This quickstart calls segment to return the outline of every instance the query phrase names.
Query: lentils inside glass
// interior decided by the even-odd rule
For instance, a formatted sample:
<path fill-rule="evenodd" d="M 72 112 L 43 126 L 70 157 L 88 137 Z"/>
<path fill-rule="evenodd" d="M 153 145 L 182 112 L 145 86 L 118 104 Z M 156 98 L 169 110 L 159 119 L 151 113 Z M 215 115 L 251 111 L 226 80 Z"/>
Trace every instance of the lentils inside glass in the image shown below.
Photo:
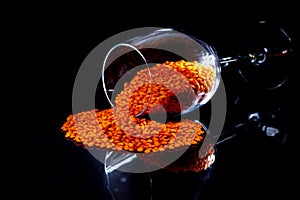
<path fill-rule="evenodd" d="M 160 105 L 165 109 L 168 114 L 179 114 L 194 104 L 200 101 L 210 92 L 213 87 L 214 81 L 217 73 L 210 67 L 203 65 L 196 61 L 190 62 L 182 60 L 176 62 L 171 62 L 167 61 L 162 64 L 157 64 L 150 68 L 152 79 L 150 84 L 149 81 L 149 74 L 148 69 L 140 70 L 129 83 L 124 83 L 124 89 L 121 93 L 117 95 L 115 102 L 117 108 L 128 112 L 128 108 L 131 115 L 135 115 L 135 116 L 141 113 L 144 115 L 149 114 L 150 109 L 156 105 Z M 158 113 L 162 110 L 155 110 L 156 109 L 150 111 Z"/>

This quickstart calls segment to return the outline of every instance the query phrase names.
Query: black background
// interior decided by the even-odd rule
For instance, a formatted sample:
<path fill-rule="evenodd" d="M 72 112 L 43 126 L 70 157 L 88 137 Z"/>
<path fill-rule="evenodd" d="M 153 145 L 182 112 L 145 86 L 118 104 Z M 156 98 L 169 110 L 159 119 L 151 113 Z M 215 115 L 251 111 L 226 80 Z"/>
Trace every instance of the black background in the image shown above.
<path fill-rule="evenodd" d="M 76 74 L 81 64 L 90 51 L 104 40 L 113 35 L 132 28 L 152 26 L 157 27 L 170 27 L 187 32 L 212 45 L 216 48 L 221 57 L 245 50 L 243 40 L 252 34 L 244 34 L 251 30 L 251 26 L 261 20 L 266 20 L 279 25 L 289 34 L 293 41 L 294 55 L 297 51 L 298 37 L 296 30 L 297 26 L 295 10 L 292 5 L 287 3 L 274 8 L 268 6 L 246 5 L 239 8 L 225 7 L 220 6 L 219 11 L 212 9 L 211 13 L 205 9 L 192 5 L 184 7 L 165 8 L 155 5 L 152 9 L 146 10 L 129 7 L 124 11 L 117 9 L 113 6 L 88 7 L 75 10 L 68 6 L 42 6 L 25 16 L 16 19 L 22 26 L 16 28 L 22 31 L 21 39 L 26 43 L 22 46 L 24 51 L 29 48 L 34 50 L 27 59 L 32 67 L 27 67 L 24 71 L 29 72 L 35 78 L 27 78 L 29 84 L 28 88 L 33 88 L 33 98 L 26 108 L 37 110 L 30 119 L 34 132 L 30 142 L 32 151 L 33 159 L 22 161 L 21 167 L 29 168 L 19 185 L 29 197 L 41 199 L 48 198 L 77 199 L 105 199 L 105 194 L 103 182 L 104 176 L 98 162 L 87 152 L 65 140 L 60 130 L 61 126 L 72 111 L 72 89 Z M 225 73 L 224 77 L 228 76 L 229 94 L 236 95 L 235 91 L 242 92 L 246 99 L 238 108 L 228 106 L 228 120 L 223 130 L 228 130 L 236 124 L 247 120 L 247 115 L 253 111 L 268 111 L 279 106 L 283 111 L 276 120 L 275 124 L 282 128 L 282 133 L 287 140 L 266 138 L 257 132 L 248 131 L 231 140 L 218 145 L 216 161 L 211 177 L 205 188 L 202 199 L 223 199 L 265 198 L 269 199 L 281 197 L 285 199 L 291 199 L 295 194 L 298 181 L 294 146 L 292 142 L 296 133 L 290 131 L 289 123 L 290 119 L 289 111 L 290 103 L 290 73 L 296 62 L 295 56 L 291 56 L 287 66 L 281 66 L 288 72 L 289 80 L 283 89 L 274 93 L 257 93 L 249 96 L 252 89 L 247 90 L 239 85 L 232 84 L 230 75 Z M 24 99 L 30 98 L 25 95 Z"/>

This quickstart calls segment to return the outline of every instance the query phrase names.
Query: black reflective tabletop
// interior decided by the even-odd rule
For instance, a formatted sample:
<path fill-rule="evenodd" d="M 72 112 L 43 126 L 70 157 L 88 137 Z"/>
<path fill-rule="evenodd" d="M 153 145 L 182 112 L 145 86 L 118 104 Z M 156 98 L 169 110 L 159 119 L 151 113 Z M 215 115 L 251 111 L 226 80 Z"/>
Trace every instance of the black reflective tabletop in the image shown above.
<path fill-rule="evenodd" d="M 94 199 L 113 200 L 111 192 L 107 187 L 107 175 L 102 164 L 86 150 L 65 139 L 60 128 L 72 111 L 72 91 L 77 72 L 84 59 L 94 47 L 107 38 L 122 31 L 140 26 L 154 26 L 169 27 L 193 35 L 215 47 L 220 58 L 249 56 L 235 62 L 231 62 L 222 65 L 222 78 L 226 89 L 227 101 L 227 108 L 226 119 L 222 133 L 215 147 L 216 151 L 214 164 L 208 172 L 195 175 L 187 173 L 170 174 L 159 171 L 153 173 L 149 180 L 149 174 L 120 174 L 116 171 L 110 178 L 110 184 L 119 184 L 118 191 L 123 190 L 122 195 L 129 195 L 119 199 L 134 199 L 128 197 L 137 196 L 142 200 L 171 199 L 192 199 L 193 194 L 198 195 L 197 200 L 262 198 L 269 199 L 281 197 L 290 200 L 295 192 L 294 185 L 298 183 L 294 145 L 295 132 L 290 131 L 290 115 L 289 111 L 292 106 L 290 102 L 291 78 L 296 65 L 297 39 L 293 15 L 277 16 L 251 16 L 246 15 L 241 17 L 242 22 L 235 21 L 233 17 L 220 19 L 218 25 L 211 25 L 219 20 L 204 22 L 202 27 L 200 21 L 184 20 L 178 16 L 171 19 L 160 20 L 157 16 L 151 20 L 145 20 L 144 24 L 133 21 L 134 17 L 129 17 L 121 19 L 120 23 L 114 26 L 107 22 L 101 21 L 93 23 L 87 23 L 83 21 L 73 21 L 68 18 L 47 20 L 47 26 L 43 26 L 40 30 L 45 36 L 39 46 L 46 46 L 46 50 L 37 54 L 43 66 L 41 72 L 42 76 L 38 77 L 37 84 L 41 84 L 43 89 L 39 90 L 39 99 L 43 101 L 38 118 L 39 123 L 38 134 L 34 141 L 34 166 L 31 167 L 29 187 L 26 191 L 31 197 L 65 199 Z M 254 53 L 257 59 L 264 59 L 258 56 L 262 52 L 268 61 L 258 65 L 251 59 Z M 210 110 L 210 101 L 208 104 L 200 108 L 203 113 L 203 122 L 208 123 L 205 112 Z M 266 22 L 269 27 L 265 27 L 261 24 Z M 206 184 L 199 184 L 201 180 Z"/>

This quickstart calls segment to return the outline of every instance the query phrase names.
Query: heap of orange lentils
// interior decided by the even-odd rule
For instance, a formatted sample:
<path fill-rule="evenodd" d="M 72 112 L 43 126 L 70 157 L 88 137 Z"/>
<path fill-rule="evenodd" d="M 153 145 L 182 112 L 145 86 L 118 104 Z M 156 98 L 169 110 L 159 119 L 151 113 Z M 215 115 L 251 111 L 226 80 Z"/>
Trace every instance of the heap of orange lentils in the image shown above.
<path fill-rule="evenodd" d="M 123 113 L 119 116 L 111 109 L 107 109 L 100 111 L 96 109 L 89 111 L 83 112 L 69 116 L 63 125 L 61 130 L 65 132 L 65 137 L 82 146 L 96 149 L 100 149 L 123 150 L 133 152 L 142 152 L 146 153 L 159 151 L 163 151 L 166 149 L 170 149 L 170 150 L 184 146 L 195 145 L 201 142 L 204 136 L 205 132 L 202 128 L 202 125 L 191 120 L 185 119 L 179 122 L 168 121 L 165 124 L 148 119 L 142 118 L 135 118 L 134 122 L 130 119 L 124 123 L 129 125 L 124 127 L 117 125 L 121 122 L 116 119 L 119 118 L 123 119 Z"/>
<path fill-rule="evenodd" d="M 61 129 L 67 139 L 85 148 L 114 150 L 117 151 L 126 151 L 134 153 L 146 153 L 172 150 L 188 146 L 199 146 L 202 142 L 205 135 L 205 131 L 201 124 L 192 120 L 186 119 L 179 121 L 169 121 L 163 123 L 144 117 L 135 117 L 141 112 L 145 115 L 149 115 L 150 111 L 159 113 L 162 106 L 168 114 L 178 114 L 184 109 L 188 108 L 192 104 L 196 97 L 200 95 L 204 98 L 207 93 L 212 89 L 215 76 L 215 72 L 209 68 L 195 61 L 191 62 L 181 60 L 176 62 L 166 62 L 162 64 L 157 64 L 151 67 L 151 80 L 149 83 L 149 72 L 145 69 L 138 72 L 129 83 L 124 83 L 124 90 L 117 95 L 115 102 L 116 108 L 100 110 L 95 109 L 74 114 L 68 116 Z M 198 171 L 207 167 L 207 158 L 199 158 L 194 169 Z M 212 150 L 207 157 L 213 154 Z"/>

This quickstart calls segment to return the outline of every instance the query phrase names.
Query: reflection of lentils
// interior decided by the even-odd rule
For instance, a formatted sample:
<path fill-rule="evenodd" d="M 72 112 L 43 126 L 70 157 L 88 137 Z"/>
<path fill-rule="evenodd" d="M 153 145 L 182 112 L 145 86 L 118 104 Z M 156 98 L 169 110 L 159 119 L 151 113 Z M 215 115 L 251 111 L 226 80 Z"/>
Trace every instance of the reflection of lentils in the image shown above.
<path fill-rule="evenodd" d="M 163 106 L 167 113 L 172 114 L 178 114 L 182 111 L 190 107 L 193 103 L 197 103 L 203 99 L 209 91 L 210 92 L 213 86 L 216 74 L 212 67 L 209 67 L 201 64 L 196 61 L 192 62 L 189 62 L 182 60 L 175 62 L 170 62 L 168 61 L 162 64 L 157 64 L 150 68 L 152 78 L 150 81 L 148 69 L 140 70 L 129 83 L 124 83 L 124 89 L 116 98 L 116 107 L 123 110 L 129 111 L 131 115 L 138 115 L 143 111 L 144 114 L 149 114 L 150 109 L 157 104 Z M 144 111 L 142 110 L 147 107 L 148 108 Z M 160 110 L 155 111 L 159 112 Z"/>
<path fill-rule="evenodd" d="M 202 140 L 205 132 L 203 130 L 201 124 L 186 119 L 179 122 L 173 122 L 169 121 L 163 124 L 144 119 L 137 119 L 135 122 L 136 126 L 128 127 L 121 129 L 117 121 L 114 117 L 112 109 L 108 109 L 100 111 L 96 110 L 88 111 L 69 116 L 62 127 L 62 131 L 65 132 L 65 137 L 70 140 L 84 147 L 88 147 L 97 149 L 101 149 L 124 150 L 132 152 L 143 152 L 145 153 L 169 150 L 186 146 L 199 144 Z M 159 127 L 159 129 L 154 129 L 155 127 Z"/>
<path fill-rule="evenodd" d="M 213 154 L 213 150 L 209 146 L 208 154 L 200 159 L 198 153 L 206 133 L 200 123 L 187 119 L 179 121 L 168 121 L 163 123 L 144 117 L 150 113 L 159 113 L 163 107 L 168 114 L 179 114 L 182 110 L 187 108 L 197 101 L 201 101 L 212 88 L 215 77 L 215 73 L 212 69 L 197 62 L 189 62 L 181 60 L 176 62 L 166 62 L 162 64 L 157 64 L 150 68 L 152 77 L 150 82 L 148 69 L 140 70 L 129 83 L 124 83 L 124 90 L 119 93 L 116 97 L 115 104 L 115 109 L 105 109 L 100 111 L 97 109 L 82 112 L 69 116 L 61 128 L 65 138 L 84 148 L 98 149 L 103 150 L 126 151 L 134 153 L 148 153 L 153 152 L 162 153 L 164 152 L 171 153 L 182 148 L 189 147 L 185 154 L 179 159 L 168 167 L 172 171 L 176 171 L 180 170 L 187 171 L 199 171 L 206 168 L 212 163 L 210 158 Z M 134 117 L 146 108 L 141 117 Z"/>
<path fill-rule="evenodd" d="M 141 156 L 141 159 L 146 163 L 153 166 L 157 166 L 168 170 L 173 172 L 184 171 L 189 171 L 198 172 L 206 169 L 211 166 L 214 162 L 215 158 L 215 151 L 211 144 L 206 147 L 203 147 L 203 144 L 201 144 L 196 145 L 192 145 L 187 148 L 188 149 L 183 149 L 177 148 L 172 151 L 157 152 L 159 153 L 157 154 L 146 156 Z M 168 158 L 173 156 L 174 152 L 174 151 L 178 151 L 180 155 L 175 161 L 169 164 L 164 161 L 168 161 Z M 201 156 L 200 157 L 199 152 L 200 148 L 205 148 L 205 155 Z"/>
<path fill-rule="evenodd" d="M 211 148 L 207 150 L 207 154 L 203 156 L 204 157 L 199 156 L 199 151 L 200 145 L 196 146 L 190 146 L 184 154 L 178 159 L 176 161 L 165 167 L 167 169 L 174 172 L 183 171 L 191 171 L 198 172 L 206 169 L 211 166 L 214 162 L 215 157 L 214 152 L 215 154 L 214 148 L 211 147 Z"/>

